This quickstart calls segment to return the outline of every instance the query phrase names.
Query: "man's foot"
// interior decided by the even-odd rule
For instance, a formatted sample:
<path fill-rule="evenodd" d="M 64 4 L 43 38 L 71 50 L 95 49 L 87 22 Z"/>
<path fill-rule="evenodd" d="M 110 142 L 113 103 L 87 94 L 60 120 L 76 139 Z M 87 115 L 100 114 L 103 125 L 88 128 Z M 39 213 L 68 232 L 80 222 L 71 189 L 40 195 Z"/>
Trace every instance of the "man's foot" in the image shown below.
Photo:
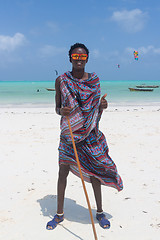
<path fill-rule="evenodd" d="M 105 229 L 109 229 L 110 227 L 110 223 L 108 219 L 106 217 L 104 213 L 103 213 L 98 214 L 97 212 L 96 217 L 97 221 L 98 220 L 101 227 Z"/>
<path fill-rule="evenodd" d="M 52 229 L 56 228 L 57 225 L 64 220 L 64 214 L 59 216 L 57 213 L 52 220 L 47 223 L 46 229 L 49 230 L 54 230 Z"/>

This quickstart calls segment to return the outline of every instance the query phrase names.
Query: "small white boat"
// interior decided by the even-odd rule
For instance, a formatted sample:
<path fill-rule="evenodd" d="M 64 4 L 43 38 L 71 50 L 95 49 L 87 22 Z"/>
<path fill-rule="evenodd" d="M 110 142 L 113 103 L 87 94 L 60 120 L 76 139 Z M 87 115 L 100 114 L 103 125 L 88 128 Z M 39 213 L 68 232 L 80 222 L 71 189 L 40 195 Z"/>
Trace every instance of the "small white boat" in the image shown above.
<path fill-rule="evenodd" d="M 129 88 L 130 91 L 153 91 L 153 89 L 149 88 L 150 89 L 146 88 Z"/>
<path fill-rule="evenodd" d="M 157 85 L 140 85 L 135 87 L 139 88 L 159 88 L 159 86 Z"/>
<path fill-rule="evenodd" d="M 47 91 L 55 91 L 55 89 L 50 88 L 46 88 Z"/>

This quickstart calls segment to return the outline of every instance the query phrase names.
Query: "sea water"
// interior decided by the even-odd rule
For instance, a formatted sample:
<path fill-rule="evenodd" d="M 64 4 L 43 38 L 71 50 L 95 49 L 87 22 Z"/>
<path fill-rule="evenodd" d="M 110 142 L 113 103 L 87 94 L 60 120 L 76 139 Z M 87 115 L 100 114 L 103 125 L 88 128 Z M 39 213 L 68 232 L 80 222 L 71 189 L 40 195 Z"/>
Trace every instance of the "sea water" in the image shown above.
<path fill-rule="evenodd" d="M 55 91 L 48 91 L 47 88 L 55 89 L 55 82 L 47 81 L 40 81 L 42 82 L 35 81 L 31 82 L 23 81 L 15 81 L 17 82 L 9 81 L 10 82 L 0 81 L 0 107 L 4 107 L 8 106 L 9 107 L 16 106 L 20 107 L 25 105 L 30 107 L 34 106 L 35 107 L 41 106 L 45 107 L 50 106 L 54 106 L 55 102 Z M 144 84 L 149 85 L 156 85 L 160 86 L 160 81 L 101 81 L 101 95 L 107 93 L 107 99 L 109 103 L 117 105 L 130 105 L 134 104 L 139 105 L 143 104 L 145 105 L 156 104 L 160 104 L 160 87 L 155 89 L 151 92 L 141 92 L 134 91 L 132 92 L 128 89 L 131 87 L 136 87 L 136 85 L 140 85 Z"/>

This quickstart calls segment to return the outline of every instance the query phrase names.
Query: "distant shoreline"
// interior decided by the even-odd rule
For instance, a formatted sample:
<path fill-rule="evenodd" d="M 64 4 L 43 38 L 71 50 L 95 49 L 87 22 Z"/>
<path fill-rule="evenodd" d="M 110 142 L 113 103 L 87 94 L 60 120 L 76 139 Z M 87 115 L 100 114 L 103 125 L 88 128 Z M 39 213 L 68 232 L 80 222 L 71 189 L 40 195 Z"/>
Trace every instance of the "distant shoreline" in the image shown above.
<path fill-rule="evenodd" d="M 131 110 L 129 111 L 141 110 L 159 110 L 160 108 L 160 102 L 146 102 L 148 103 L 140 102 L 142 103 L 134 102 L 130 102 L 126 103 L 122 102 L 110 102 L 109 101 L 107 110 L 104 111 L 116 111 L 116 110 L 120 111 L 124 111 Z M 39 103 L 41 104 L 4 104 L 0 105 L 0 112 L 3 111 L 7 111 L 7 110 L 15 112 L 14 111 L 14 110 L 19 111 L 29 111 L 31 110 L 33 112 L 42 111 L 46 111 L 55 112 L 55 104 L 45 104 Z"/>

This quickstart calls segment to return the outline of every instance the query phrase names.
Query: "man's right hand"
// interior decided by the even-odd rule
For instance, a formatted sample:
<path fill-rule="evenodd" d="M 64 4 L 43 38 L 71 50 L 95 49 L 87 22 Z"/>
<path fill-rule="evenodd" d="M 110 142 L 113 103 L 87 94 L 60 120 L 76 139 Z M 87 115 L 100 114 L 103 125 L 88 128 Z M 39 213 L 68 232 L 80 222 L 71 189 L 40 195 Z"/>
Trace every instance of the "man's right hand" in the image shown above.
<path fill-rule="evenodd" d="M 60 110 L 60 114 L 63 116 L 69 116 L 71 111 L 72 111 L 73 108 L 69 107 L 61 107 Z"/>

